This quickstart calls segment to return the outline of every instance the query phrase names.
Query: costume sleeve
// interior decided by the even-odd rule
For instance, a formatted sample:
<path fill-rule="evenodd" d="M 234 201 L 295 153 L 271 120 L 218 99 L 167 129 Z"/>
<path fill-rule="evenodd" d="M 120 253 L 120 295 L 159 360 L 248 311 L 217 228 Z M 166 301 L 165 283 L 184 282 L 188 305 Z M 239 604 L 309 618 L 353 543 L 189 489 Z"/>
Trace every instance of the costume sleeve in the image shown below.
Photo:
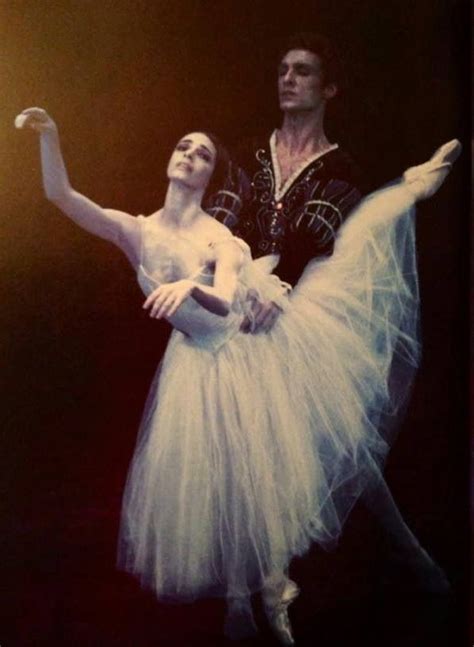
<path fill-rule="evenodd" d="M 275 271 L 283 280 L 295 286 L 309 261 L 316 257 L 329 256 L 333 253 L 337 232 L 342 224 L 361 199 L 362 194 L 351 182 L 339 179 L 329 179 L 323 178 L 316 182 L 309 198 L 300 212 L 291 224 L 290 231 L 287 240 L 285 250 Z"/>
<path fill-rule="evenodd" d="M 250 197 L 250 182 L 244 170 L 235 162 L 231 162 L 229 166 L 229 170 L 223 187 L 209 197 L 204 207 L 207 213 L 218 220 L 232 231 L 236 228 L 241 213 Z"/>
<path fill-rule="evenodd" d="M 294 231 L 298 233 L 298 238 L 304 238 L 304 248 L 311 257 L 332 254 L 337 231 L 352 210 L 361 200 L 362 194 L 352 183 L 338 179 L 325 179 L 319 181 L 314 188 L 309 199 L 293 224 Z"/>

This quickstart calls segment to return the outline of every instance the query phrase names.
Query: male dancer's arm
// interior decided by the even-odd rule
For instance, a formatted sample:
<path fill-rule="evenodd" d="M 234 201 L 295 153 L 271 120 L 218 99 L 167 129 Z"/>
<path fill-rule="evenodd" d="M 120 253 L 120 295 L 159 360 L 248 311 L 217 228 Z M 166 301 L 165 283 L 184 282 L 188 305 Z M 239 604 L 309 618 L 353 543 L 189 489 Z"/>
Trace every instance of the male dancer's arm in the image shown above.
<path fill-rule="evenodd" d="M 224 183 L 223 187 L 209 197 L 204 206 L 207 213 L 226 226 L 233 232 L 238 225 L 239 218 L 249 199 L 250 191 L 250 182 L 243 168 L 235 162 L 230 162 L 227 177 Z"/>
<path fill-rule="evenodd" d="M 274 271 L 281 280 L 295 287 L 302 275 L 307 264 L 315 257 L 328 256 L 332 254 L 337 230 L 360 200 L 362 196 L 359 186 L 360 173 L 348 156 L 343 153 L 334 167 L 325 176 L 314 179 L 312 189 L 302 210 L 291 221 L 291 226 L 288 230 L 285 248 Z M 239 219 L 241 214 L 245 215 L 251 208 L 251 188 L 250 181 L 242 168 L 246 159 L 245 154 L 255 148 L 255 142 L 251 140 L 241 147 L 240 154 L 237 158 L 240 164 L 232 164 L 225 186 L 210 198 L 205 209 L 217 219 L 234 231 L 239 229 Z M 282 311 L 279 306 L 271 301 L 261 302 L 254 300 L 252 307 L 253 312 L 252 321 L 244 321 L 241 329 L 245 332 L 266 332 L 270 330 Z"/>
<path fill-rule="evenodd" d="M 286 249 L 274 271 L 281 279 L 296 287 L 308 263 L 315 258 L 331 256 L 333 252 L 338 230 L 362 198 L 362 193 L 352 180 L 334 177 L 317 180 L 311 194 L 300 214 L 291 220 L 291 231 L 286 242 Z"/>
<path fill-rule="evenodd" d="M 315 258 L 330 256 L 333 252 L 338 229 L 361 200 L 362 193 L 347 173 L 341 173 L 343 180 L 336 177 L 326 177 L 315 182 L 310 196 L 300 214 L 291 220 L 292 226 L 287 238 L 285 248 L 274 271 L 280 279 L 296 288 L 308 263 Z M 253 321 L 244 321 L 242 328 L 243 332 L 269 332 L 283 311 L 276 303 L 269 301 L 253 303 Z M 306 274 L 303 280 L 312 280 Z"/>

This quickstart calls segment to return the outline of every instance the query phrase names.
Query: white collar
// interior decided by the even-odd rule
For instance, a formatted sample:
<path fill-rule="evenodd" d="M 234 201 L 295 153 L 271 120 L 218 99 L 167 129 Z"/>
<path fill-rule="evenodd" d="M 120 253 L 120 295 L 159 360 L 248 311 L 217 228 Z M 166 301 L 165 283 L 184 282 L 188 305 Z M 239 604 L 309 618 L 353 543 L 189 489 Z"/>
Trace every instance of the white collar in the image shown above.
<path fill-rule="evenodd" d="M 274 130 L 270 138 L 270 150 L 275 179 L 275 190 L 274 199 L 277 201 L 281 200 L 286 192 L 296 179 L 302 172 L 306 168 L 316 160 L 329 152 L 338 148 L 339 146 L 337 143 L 333 144 L 324 151 L 316 153 L 302 162 L 289 177 L 288 177 L 283 186 L 281 186 L 281 173 L 276 148 L 276 139 L 277 131 Z"/>

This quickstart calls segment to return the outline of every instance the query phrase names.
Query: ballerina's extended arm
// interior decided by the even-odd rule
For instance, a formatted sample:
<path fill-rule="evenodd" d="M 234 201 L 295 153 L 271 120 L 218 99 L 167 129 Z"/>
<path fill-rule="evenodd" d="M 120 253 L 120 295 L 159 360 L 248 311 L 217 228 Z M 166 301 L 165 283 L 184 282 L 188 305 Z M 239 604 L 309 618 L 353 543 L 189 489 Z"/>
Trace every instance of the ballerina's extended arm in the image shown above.
<path fill-rule="evenodd" d="M 125 253 L 133 265 L 137 264 L 138 260 L 140 236 L 138 223 L 135 217 L 120 211 L 102 208 L 91 200 L 76 191 L 71 187 L 62 155 L 57 127 L 55 123 L 45 110 L 38 108 L 28 108 L 15 118 L 15 124 L 17 128 L 30 128 L 40 133 L 40 143 L 43 183 L 46 197 L 78 225 L 91 233 L 114 243 Z"/>
<path fill-rule="evenodd" d="M 238 276 L 243 260 L 243 253 L 238 244 L 229 239 L 229 243 L 219 244 L 216 248 L 216 262 L 213 286 L 202 285 L 191 279 L 184 279 L 171 283 L 161 285 L 149 295 L 143 306 L 144 310 L 150 308 L 150 316 L 159 319 L 173 315 L 186 298 L 191 296 L 206 309 L 215 314 L 226 317 L 230 311 L 237 287 Z"/>

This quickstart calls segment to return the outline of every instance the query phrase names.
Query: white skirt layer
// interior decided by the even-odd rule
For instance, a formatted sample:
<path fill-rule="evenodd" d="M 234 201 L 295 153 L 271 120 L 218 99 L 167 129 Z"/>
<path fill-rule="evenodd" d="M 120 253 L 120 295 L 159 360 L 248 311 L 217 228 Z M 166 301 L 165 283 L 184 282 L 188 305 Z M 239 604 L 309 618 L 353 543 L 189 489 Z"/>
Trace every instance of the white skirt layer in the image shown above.
<path fill-rule="evenodd" d="M 246 335 L 239 332 L 214 353 L 176 330 L 151 388 L 125 491 L 119 547 L 119 566 L 135 574 L 162 599 L 191 600 L 201 596 L 218 595 L 244 600 L 261 586 L 265 576 L 286 569 L 293 555 L 303 555 L 313 541 L 329 547 L 337 540 L 347 515 L 370 478 L 378 478 L 391 438 L 388 430 L 407 394 L 419 354 L 416 337 L 418 296 L 416 279 L 412 198 L 401 183 L 369 195 L 342 228 L 332 257 L 312 263 L 290 297 L 288 306 L 269 334 Z M 254 287 L 265 296 L 266 278 L 255 273 Z"/>

